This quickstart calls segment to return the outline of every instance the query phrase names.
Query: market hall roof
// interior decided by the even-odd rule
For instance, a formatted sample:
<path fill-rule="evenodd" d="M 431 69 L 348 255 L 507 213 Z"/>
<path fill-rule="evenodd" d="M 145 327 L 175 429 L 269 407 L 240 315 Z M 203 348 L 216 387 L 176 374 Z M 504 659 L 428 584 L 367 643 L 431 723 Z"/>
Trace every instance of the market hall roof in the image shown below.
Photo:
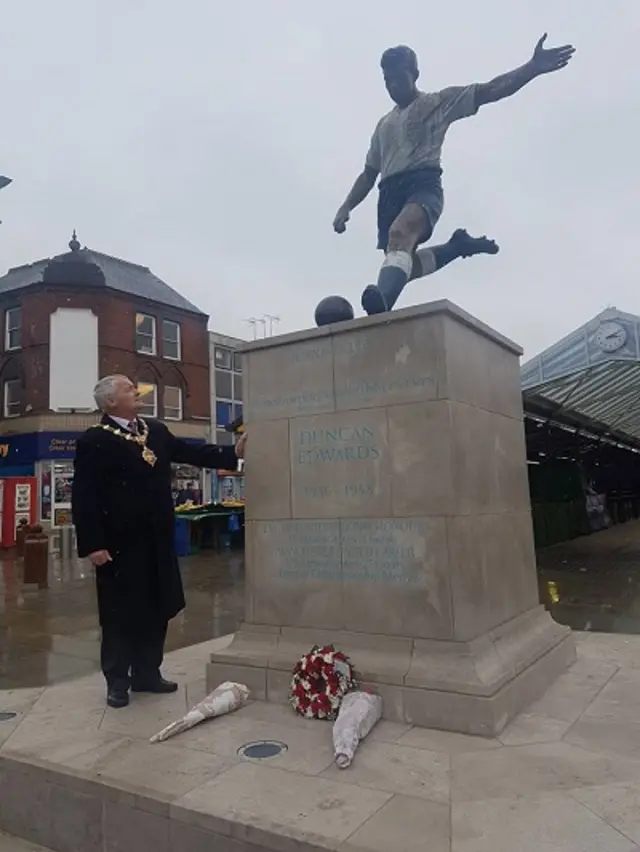
<path fill-rule="evenodd" d="M 43 259 L 33 263 L 13 268 L 0 278 L 0 295 L 20 290 L 34 284 L 67 284 L 71 286 L 100 286 L 191 313 L 205 315 L 201 310 L 152 273 L 149 268 L 136 264 L 81 246 L 74 231 L 73 237 L 69 244 L 70 251 L 52 258 Z"/>
<path fill-rule="evenodd" d="M 640 317 L 609 308 L 522 366 L 521 377 L 525 410 L 537 410 L 549 417 L 572 422 L 587 429 L 594 428 L 601 434 L 636 445 L 640 445 Z"/>

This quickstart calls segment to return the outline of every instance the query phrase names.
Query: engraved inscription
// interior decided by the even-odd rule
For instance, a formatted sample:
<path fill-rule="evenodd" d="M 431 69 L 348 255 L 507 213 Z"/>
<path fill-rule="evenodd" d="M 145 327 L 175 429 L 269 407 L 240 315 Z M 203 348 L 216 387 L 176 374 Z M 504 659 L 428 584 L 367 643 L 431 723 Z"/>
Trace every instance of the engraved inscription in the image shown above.
<path fill-rule="evenodd" d="M 335 400 L 343 406 L 378 399 L 393 398 L 394 395 L 430 390 L 435 387 L 435 378 L 430 374 L 397 377 L 389 380 L 367 380 L 359 381 L 347 380 L 336 386 Z M 320 389 L 315 391 L 307 390 L 274 395 L 252 393 L 249 405 L 251 411 L 257 413 L 277 413 L 285 409 L 297 414 L 311 413 L 315 410 L 332 405 L 334 397 L 331 389 Z"/>
<path fill-rule="evenodd" d="M 356 401 L 373 397 L 391 397 L 395 394 L 431 388 L 435 385 L 435 378 L 430 374 L 421 375 L 399 376 L 389 380 L 367 380 L 356 382 L 349 379 L 336 386 L 336 398 L 340 403 Z"/>
<path fill-rule="evenodd" d="M 332 350 L 329 344 L 318 344 L 295 349 L 291 359 L 291 363 L 297 364 L 323 360 L 332 357 Z"/>
<path fill-rule="evenodd" d="M 350 483 L 339 486 L 327 485 L 314 485 L 304 486 L 302 490 L 305 497 L 317 500 L 336 500 L 345 498 L 356 500 L 371 497 L 376 493 L 376 487 L 374 483 L 361 483 L 353 484 Z"/>
<path fill-rule="evenodd" d="M 351 336 L 344 336 L 336 338 L 335 345 L 336 356 L 354 356 L 368 353 L 370 349 L 369 344 L 369 337 L 361 334 Z"/>
<path fill-rule="evenodd" d="M 307 580 L 341 580 L 341 563 L 339 539 L 339 525 L 337 521 L 295 521 L 284 522 L 266 522 L 261 525 L 262 539 L 269 542 L 269 549 L 273 554 L 272 558 L 276 568 L 276 579 L 296 581 Z"/>
<path fill-rule="evenodd" d="M 425 586 L 425 578 L 422 570 L 426 525 L 424 520 L 411 519 L 399 520 L 392 519 L 366 520 L 341 521 L 341 549 L 344 581 L 355 581 L 420 586 Z"/>
<path fill-rule="evenodd" d="M 335 427 L 300 430 L 297 436 L 298 451 L 296 460 L 299 465 L 332 462 L 353 462 L 379 459 L 381 454 L 380 448 L 375 444 L 376 437 L 374 429 L 367 425 L 360 426 L 340 425 Z"/>
<path fill-rule="evenodd" d="M 326 415 L 291 422 L 291 460 L 293 515 L 297 518 L 322 518 L 387 516 L 390 512 L 391 496 L 390 492 L 387 426 L 384 412 L 364 411 L 350 414 Z"/>
<path fill-rule="evenodd" d="M 303 582 L 307 580 L 361 582 L 423 588 L 429 584 L 423 568 L 425 550 L 426 522 L 420 519 L 341 520 L 339 527 L 337 521 L 306 521 L 266 522 L 262 524 L 262 538 L 272 555 L 269 561 L 273 567 L 270 573 L 273 580 L 288 582 Z"/>
<path fill-rule="evenodd" d="M 303 413 L 310 412 L 329 405 L 333 402 L 333 395 L 331 390 L 326 390 L 294 392 L 275 396 L 252 394 L 249 406 L 251 412 L 260 413 L 278 413 L 282 410 L 291 410 L 296 413 Z"/>

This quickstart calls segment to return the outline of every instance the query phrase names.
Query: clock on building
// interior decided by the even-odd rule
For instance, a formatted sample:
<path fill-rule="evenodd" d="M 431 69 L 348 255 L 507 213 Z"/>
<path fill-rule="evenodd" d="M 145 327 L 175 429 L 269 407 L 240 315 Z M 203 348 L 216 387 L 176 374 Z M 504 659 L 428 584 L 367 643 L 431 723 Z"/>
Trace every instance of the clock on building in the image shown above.
<path fill-rule="evenodd" d="M 620 323 L 613 321 L 609 321 L 601 324 L 595 335 L 595 342 L 602 351 L 606 353 L 612 353 L 623 347 L 627 339 L 627 334 L 626 330 Z"/>

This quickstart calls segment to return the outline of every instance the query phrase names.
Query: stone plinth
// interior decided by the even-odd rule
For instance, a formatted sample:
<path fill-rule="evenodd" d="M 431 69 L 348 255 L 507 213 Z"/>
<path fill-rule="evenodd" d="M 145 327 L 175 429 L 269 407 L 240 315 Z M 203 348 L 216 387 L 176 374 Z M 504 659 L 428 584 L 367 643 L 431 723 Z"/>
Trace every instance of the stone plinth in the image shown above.
<path fill-rule="evenodd" d="M 251 436 L 247 458 L 246 621 L 227 650 L 214 654 L 206 672 L 210 687 L 227 678 L 247 683 L 256 698 L 285 702 L 292 666 L 314 643 L 330 641 L 350 654 L 364 682 L 383 694 L 385 716 L 391 720 L 491 736 L 538 696 L 576 657 L 569 629 L 557 625 L 539 604 L 530 511 L 517 346 L 445 301 L 393 313 L 253 343 L 245 348 L 245 419 Z"/>

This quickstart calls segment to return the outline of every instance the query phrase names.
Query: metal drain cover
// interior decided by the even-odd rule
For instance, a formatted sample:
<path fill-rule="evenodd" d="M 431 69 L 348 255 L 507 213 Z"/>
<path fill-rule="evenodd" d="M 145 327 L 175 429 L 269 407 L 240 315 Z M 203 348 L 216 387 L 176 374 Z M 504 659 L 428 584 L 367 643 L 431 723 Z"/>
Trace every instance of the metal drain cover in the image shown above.
<path fill-rule="evenodd" d="M 263 740 L 246 744 L 240 747 L 237 752 L 239 756 L 247 759 L 258 760 L 268 759 L 276 756 L 288 750 L 288 746 L 282 742 L 276 741 Z"/>
<path fill-rule="evenodd" d="M 5 711 L 0 711 L 0 722 L 8 721 L 17 717 L 17 713 L 13 712 Z"/>

